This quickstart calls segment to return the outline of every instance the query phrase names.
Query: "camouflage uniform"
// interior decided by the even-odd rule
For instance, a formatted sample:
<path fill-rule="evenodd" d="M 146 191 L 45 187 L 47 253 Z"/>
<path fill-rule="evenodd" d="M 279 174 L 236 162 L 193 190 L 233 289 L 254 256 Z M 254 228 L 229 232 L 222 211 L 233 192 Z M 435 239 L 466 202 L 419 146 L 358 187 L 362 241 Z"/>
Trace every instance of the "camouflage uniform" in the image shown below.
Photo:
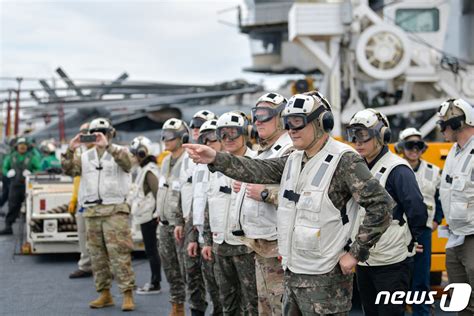
<path fill-rule="evenodd" d="M 198 243 L 197 255 L 196 257 L 192 258 L 186 255 L 186 260 L 187 278 L 192 278 L 192 280 L 188 280 L 188 290 L 190 291 L 191 301 L 193 294 L 193 288 L 196 295 L 201 295 L 197 298 L 205 303 L 205 307 L 208 305 L 206 301 L 206 289 L 213 303 L 213 310 L 212 315 L 222 315 L 222 307 L 220 302 L 218 288 L 215 277 L 214 272 L 215 261 L 213 257 L 211 261 L 205 260 L 204 261 L 201 255 L 202 244 L 198 244 L 199 233 L 193 225 L 192 218 L 193 218 L 191 209 L 190 220 L 185 225 L 186 236 L 187 244 L 194 242 Z M 195 309 L 200 309 L 195 307 L 191 307 Z M 200 310 L 204 311 L 206 308 Z"/>
<path fill-rule="evenodd" d="M 201 266 L 203 277 L 204 275 L 205 284 L 207 291 L 212 301 L 213 307 L 212 315 L 215 316 L 223 315 L 223 309 L 219 295 L 219 290 L 217 280 L 215 273 L 215 269 L 216 263 L 215 257 L 212 257 L 212 260 L 208 261 L 209 260 L 202 260 Z M 201 252 L 201 248 L 197 251 Z"/>
<path fill-rule="evenodd" d="M 159 252 L 166 278 L 170 286 L 170 302 L 176 304 L 184 304 L 186 297 L 185 289 L 186 279 L 185 256 L 186 251 L 184 242 L 177 242 L 174 236 L 175 226 L 184 226 L 184 221 L 180 196 L 177 196 L 178 203 L 176 209 L 172 210 L 176 225 L 164 224 L 161 222 L 158 229 L 159 239 Z M 163 167 L 169 162 L 169 170 L 173 170 L 178 161 L 182 156 L 175 158 L 171 156 L 167 156 L 162 165 L 162 175 L 163 173 Z M 180 194 L 179 191 L 174 191 L 170 194 Z"/>
<path fill-rule="evenodd" d="M 191 258 L 185 250 L 185 261 L 187 290 L 189 294 L 189 298 L 190 308 L 201 311 L 205 311 L 207 307 L 205 285 L 201 266 L 202 262 L 200 254 L 200 249 L 198 249 L 198 256 Z M 190 242 L 197 242 L 197 232 L 193 229 L 192 218 L 192 213 L 186 222 L 184 227 L 185 235 L 185 249 Z"/>
<path fill-rule="evenodd" d="M 106 289 L 110 289 L 113 276 L 117 280 L 118 286 L 122 293 L 128 290 L 133 290 L 135 286 L 135 276 L 132 268 L 131 259 L 131 252 L 133 249 L 133 243 L 129 223 L 129 219 L 130 207 L 125 203 L 120 204 L 106 205 L 97 205 L 89 207 L 84 211 L 84 217 L 86 221 L 87 239 L 87 245 L 90 254 L 96 289 L 99 292 Z M 72 150 L 68 149 L 62 157 L 62 165 L 65 173 L 73 177 L 80 176 L 82 171 L 81 160 Z M 113 146 L 109 146 L 107 150 L 112 156 L 117 164 L 126 172 L 130 171 L 131 167 L 131 161 L 130 156 L 126 150 L 121 150 L 117 147 Z M 97 149 L 99 156 L 103 156 L 104 150 Z"/>
<path fill-rule="evenodd" d="M 258 298 L 256 285 L 255 264 L 255 256 L 251 249 L 244 245 L 235 246 L 226 243 L 225 240 L 222 244 L 212 243 L 212 233 L 210 228 L 209 213 L 208 207 L 206 205 L 205 214 L 204 230 L 203 235 L 206 246 L 212 246 L 213 254 L 213 259 L 215 260 L 214 273 L 219 292 L 219 297 L 222 304 L 223 315 L 258 315 Z"/>
<path fill-rule="evenodd" d="M 186 296 L 185 289 L 185 274 L 186 276 L 184 265 L 184 244 L 177 242 L 174 236 L 174 232 L 175 226 L 169 225 L 164 225 L 160 223 L 158 230 L 159 236 L 159 252 L 163 267 L 167 280 L 170 285 L 170 303 L 183 304 L 185 301 Z"/>
<path fill-rule="evenodd" d="M 385 190 L 371 174 L 365 162 L 356 152 L 345 152 L 341 158 L 330 183 L 328 194 L 331 201 L 337 209 L 343 210 L 350 199 L 354 198 L 357 203 L 369 211 L 369 215 L 360 226 L 356 239 L 347 251 L 360 261 L 367 260 L 370 248 L 377 242 L 390 224 L 390 212 L 395 205 L 389 194 Z M 346 290 L 352 288 L 352 276 L 343 276 L 339 271 L 339 267 L 336 266 L 333 271 L 326 274 L 316 275 L 303 275 L 285 271 L 285 289 L 283 309 L 286 316 L 299 312 L 303 313 L 308 303 L 313 306 L 314 310 L 303 314 L 328 314 L 347 313 L 351 307 L 351 293 Z M 218 152 L 214 163 L 208 166 L 211 171 L 219 171 L 234 179 L 251 183 L 272 184 L 279 184 L 288 157 L 260 160 L 238 157 Z M 340 294 L 346 291 L 347 297 Z M 295 299 L 301 296 L 303 300 Z M 341 299 L 334 299 L 336 295 Z"/>

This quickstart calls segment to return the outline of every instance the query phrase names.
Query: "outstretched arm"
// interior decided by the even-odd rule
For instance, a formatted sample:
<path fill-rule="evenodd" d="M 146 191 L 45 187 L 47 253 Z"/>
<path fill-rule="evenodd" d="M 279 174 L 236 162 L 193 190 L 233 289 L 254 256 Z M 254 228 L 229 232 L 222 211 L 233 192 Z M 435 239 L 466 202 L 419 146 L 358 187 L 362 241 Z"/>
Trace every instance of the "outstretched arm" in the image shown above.
<path fill-rule="evenodd" d="M 288 156 L 270 159 L 253 159 L 246 157 L 239 157 L 226 153 L 217 152 L 207 146 L 194 144 L 183 145 L 187 150 L 191 158 L 197 163 L 208 164 L 211 172 L 218 171 L 233 179 L 248 183 L 271 184 L 279 184 Z"/>

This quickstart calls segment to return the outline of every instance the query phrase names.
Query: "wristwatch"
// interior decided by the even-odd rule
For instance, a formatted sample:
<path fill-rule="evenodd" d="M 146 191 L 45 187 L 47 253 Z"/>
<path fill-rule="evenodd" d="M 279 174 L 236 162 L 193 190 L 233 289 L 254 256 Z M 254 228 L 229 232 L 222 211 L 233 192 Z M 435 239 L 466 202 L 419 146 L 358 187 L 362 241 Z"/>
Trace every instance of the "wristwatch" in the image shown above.
<path fill-rule="evenodd" d="M 265 201 L 268 197 L 269 196 L 269 192 L 268 189 L 264 189 L 261 193 L 260 196 L 261 194 L 262 201 L 266 202 Z"/>

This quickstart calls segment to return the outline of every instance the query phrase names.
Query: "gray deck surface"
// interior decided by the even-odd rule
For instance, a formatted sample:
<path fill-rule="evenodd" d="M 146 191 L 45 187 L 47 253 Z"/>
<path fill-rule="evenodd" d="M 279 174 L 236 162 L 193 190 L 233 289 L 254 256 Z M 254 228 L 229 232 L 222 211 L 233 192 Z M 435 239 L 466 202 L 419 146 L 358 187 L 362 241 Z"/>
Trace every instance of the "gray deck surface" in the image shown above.
<path fill-rule="evenodd" d="M 18 225 L 14 225 L 16 236 L 0 236 L 0 315 L 51 316 L 118 315 L 124 314 L 120 309 L 122 299 L 115 284 L 112 289 L 116 305 L 105 309 L 93 310 L 88 307 L 88 302 L 97 296 L 94 287 L 92 278 L 70 280 L 67 275 L 77 268 L 78 254 L 48 255 L 19 255 L 20 244 L 19 246 Z M 169 293 L 169 288 L 162 273 L 163 278 L 162 287 L 162 293 L 158 295 L 135 295 L 136 303 L 136 310 L 127 314 L 134 315 L 168 315 L 170 308 L 168 301 Z M 136 276 L 137 284 L 140 286 L 147 282 L 150 275 L 148 262 L 143 254 L 134 255 L 133 265 Z M 360 308 L 354 307 L 350 315 L 362 315 Z M 443 313 L 438 309 L 435 315 L 448 315 L 448 313 Z M 3 227 L 3 219 L 1 219 L 0 227 Z M 186 315 L 190 315 L 189 308 Z"/>

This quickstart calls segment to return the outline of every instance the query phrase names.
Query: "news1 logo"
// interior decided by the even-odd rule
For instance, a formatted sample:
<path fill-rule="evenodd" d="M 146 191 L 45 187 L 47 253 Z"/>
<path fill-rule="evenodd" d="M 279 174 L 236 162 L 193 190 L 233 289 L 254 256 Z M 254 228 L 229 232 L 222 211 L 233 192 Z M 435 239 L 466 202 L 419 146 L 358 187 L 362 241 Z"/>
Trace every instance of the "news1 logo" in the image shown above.
<path fill-rule="evenodd" d="M 405 303 L 410 304 L 433 304 L 435 300 L 436 291 L 428 291 L 430 292 L 422 291 L 396 291 L 392 293 L 385 291 L 380 291 L 377 295 L 375 302 L 376 305 L 381 304 L 389 304 L 400 305 Z M 458 312 L 464 310 L 468 305 L 472 290 L 471 286 L 466 283 L 453 283 L 448 285 L 444 288 L 444 292 L 452 290 L 449 306 L 447 300 L 448 294 L 443 294 L 440 303 L 440 307 L 443 311 L 450 312 Z"/>

